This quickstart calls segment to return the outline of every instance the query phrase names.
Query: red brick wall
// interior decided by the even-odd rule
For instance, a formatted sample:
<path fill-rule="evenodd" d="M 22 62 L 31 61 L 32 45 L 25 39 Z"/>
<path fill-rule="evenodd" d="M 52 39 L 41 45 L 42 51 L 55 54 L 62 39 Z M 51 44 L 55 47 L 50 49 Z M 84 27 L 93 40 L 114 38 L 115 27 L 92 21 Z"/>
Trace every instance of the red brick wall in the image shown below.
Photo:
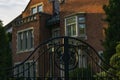
<path fill-rule="evenodd" d="M 52 14 L 52 3 L 48 2 L 48 0 L 31 0 L 24 11 L 23 11 L 22 15 L 23 13 L 23 17 L 29 16 L 31 12 L 30 11 L 31 6 L 32 6 L 39 3 L 43 2 L 43 11 L 46 13 Z"/>
<path fill-rule="evenodd" d="M 65 26 L 65 22 L 64 24 L 65 20 L 64 22 L 65 17 L 71 14 L 77 13 L 79 12 L 83 12 L 87 15 L 85 15 L 86 19 L 86 23 L 87 31 L 86 29 L 87 35 L 87 39 L 86 41 L 90 44 L 98 51 L 103 50 L 103 48 L 101 44 L 101 40 L 103 40 L 103 33 L 104 21 L 102 21 L 103 17 L 104 16 L 105 16 L 103 8 L 103 5 L 108 4 L 108 0 L 65 0 L 65 3 L 63 4 L 61 4 L 60 10 L 60 14 L 61 18 L 60 20 L 61 24 L 60 22 L 61 27 L 60 25 L 61 29 L 61 34 L 64 35 L 65 29 L 64 30 Z"/>
<path fill-rule="evenodd" d="M 107 5 L 108 1 L 109 0 L 66 0 L 65 3 L 60 5 L 60 21 L 61 35 L 63 36 L 65 31 L 64 30 L 65 26 L 64 21 L 65 16 L 75 13 L 80 12 L 85 12 L 86 14 L 86 19 L 87 35 L 87 39 L 86 41 L 94 47 L 97 51 L 102 50 L 103 50 L 100 40 L 103 40 L 103 35 L 102 30 L 103 32 L 104 22 L 102 20 L 103 16 L 105 15 L 103 10 L 102 7 L 106 2 Z M 35 47 L 43 41 L 48 39 L 49 38 L 50 38 L 50 29 L 45 27 L 46 18 L 50 16 L 46 15 L 37 15 L 37 20 L 23 25 L 18 27 L 13 27 L 13 42 L 12 40 L 13 48 L 13 61 L 16 62 L 20 62 L 24 60 L 30 53 L 31 52 L 21 53 L 16 54 L 17 50 L 17 31 L 22 30 L 31 27 L 35 28 L 34 29 L 34 47 Z M 49 4 L 47 0 L 31 0 L 31 1 L 28 5 L 23 13 L 23 17 L 29 16 L 30 14 L 30 6 L 31 6 L 37 3 L 42 1 L 44 4 L 44 9 L 45 13 L 52 13 L 52 5 L 50 2 Z"/>
<path fill-rule="evenodd" d="M 20 26 L 14 26 L 13 29 L 12 35 L 13 33 L 12 40 L 13 54 L 13 62 L 20 62 L 24 60 L 28 57 L 29 54 L 30 56 L 30 50 L 29 52 L 25 52 L 17 53 L 17 31 L 23 30 L 28 28 L 33 27 L 34 42 L 34 48 L 36 48 L 39 44 L 45 40 L 50 36 L 50 32 L 48 28 L 45 27 L 45 22 L 47 17 L 50 17 L 47 15 L 41 14 L 37 14 L 37 20 L 36 20 L 32 22 L 27 23 Z"/>
<path fill-rule="evenodd" d="M 60 5 L 60 24 L 61 36 L 64 36 L 65 29 L 65 24 L 64 22 L 65 16 L 75 13 L 81 12 L 85 12 L 86 13 L 85 18 L 86 16 L 86 23 L 87 31 L 86 29 L 87 36 L 87 40 L 84 41 L 88 42 L 91 45 L 98 51 L 103 50 L 103 48 L 101 44 L 101 40 L 105 39 L 104 38 L 103 33 L 103 28 L 105 24 L 102 20 L 103 16 L 105 16 L 104 12 L 102 8 L 103 5 L 108 3 L 108 0 L 65 0 L 65 3 Z M 46 40 L 51 37 L 51 33 L 50 29 L 46 27 L 46 20 L 49 16 L 50 15 L 41 14 L 37 14 L 37 20 L 34 21 L 29 23 L 24 24 L 20 26 L 14 26 L 13 29 L 12 43 L 13 49 L 13 63 L 20 62 L 21 62 L 27 58 L 30 54 L 30 51 L 28 52 L 17 53 L 17 31 L 23 30 L 27 28 L 33 27 L 34 33 L 34 48 L 35 48 L 42 42 Z M 44 12 L 47 13 L 51 14 L 52 12 L 52 4 L 47 2 L 49 1 L 47 0 L 31 0 L 31 1 L 26 8 L 22 15 L 24 16 L 22 17 L 26 17 L 30 15 L 30 6 L 31 6 L 42 1 L 44 4 L 43 9 L 44 7 Z M 41 61 L 41 64 L 45 63 Z M 35 55 L 35 57 L 37 56 L 39 55 Z"/>

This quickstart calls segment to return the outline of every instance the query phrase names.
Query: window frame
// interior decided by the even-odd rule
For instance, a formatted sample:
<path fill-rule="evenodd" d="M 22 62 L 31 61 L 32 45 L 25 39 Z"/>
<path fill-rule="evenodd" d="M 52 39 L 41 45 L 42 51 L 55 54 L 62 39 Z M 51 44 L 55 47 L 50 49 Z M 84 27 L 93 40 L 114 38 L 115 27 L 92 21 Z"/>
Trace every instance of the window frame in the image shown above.
<path fill-rule="evenodd" d="M 36 14 L 38 11 L 36 7 L 32 7 L 31 10 L 31 14 Z M 35 8 L 35 13 L 34 11 Z"/>
<path fill-rule="evenodd" d="M 78 15 L 78 36 L 81 37 L 86 37 L 86 19 L 85 15 Z M 84 24 L 85 28 L 84 29 L 84 34 L 80 34 L 79 30 L 80 32 L 79 28 L 80 24 Z M 79 22 L 79 18 L 81 18 L 79 17 L 84 18 L 84 21 L 83 22 Z"/>
<path fill-rule="evenodd" d="M 31 64 L 33 64 L 34 60 L 29 60 L 29 61 L 27 61 L 24 63 L 24 66 L 26 68 L 26 64 L 28 64 L 28 63 L 31 65 Z M 37 72 L 37 62 L 36 61 L 34 65 L 32 65 L 32 67 L 30 69 L 34 66 L 35 67 L 35 76 Z M 17 68 L 17 66 L 16 69 L 14 69 L 14 74 L 19 73 L 16 70 L 19 70 L 21 66 Z M 21 76 L 21 77 L 27 77 L 27 75 L 26 72 L 24 72 L 24 75 L 22 75 L 22 76 L 21 75 L 18 75 L 19 77 Z M 19 65 L 21 62 L 16 62 L 14 63 L 14 66 Z M 31 75 L 31 73 L 30 74 L 31 77 L 33 77 L 33 75 Z M 21 71 L 20 71 L 21 72 Z M 32 74 L 33 74 L 33 73 Z"/>
<path fill-rule="evenodd" d="M 76 37 L 78 32 L 77 29 L 77 22 L 76 23 L 77 19 L 77 16 L 71 16 L 66 18 L 65 19 L 65 36 L 68 36 L 68 31 L 67 27 L 74 24 L 76 25 L 75 28 L 76 26 L 76 34 L 74 35 L 72 35 L 72 37 Z M 67 24 L 67 19 L 71 18 L 74 17 L 75 17 L 75 22 L 73 22 L 69 24 Z"/>
<path fill-rule="evenodd" d="M 35 50 L 34 49 L 34 31 L 33 27 L 29 28 L 23 30 L 17 31 L 17 46 L 16 44 L 17 53 L 26 52 Z M 28 45 L 28 40 L 26 44 L 27 44 L 27 48 L 25 49 L 19 49 L 19 44 L 20 46 L 19 40 L 19 36 L 18 36 L 20 32 L 22 34 L 22 38 L 24 34 L 26 31 L 27 39 L 28 37 L 28 31 L 32 30 L 32 38 L 33 38 L 32 42 L 33 40 L 32 45 L 33 45 L 29 50 Z M 23 41 L 21 45 L 23 48 Z"/>
<path fill-rule="evenodd" d="M 43 5 L 41 4 L 36 7 L 37 8 L 37 12 L 42 12 L 43 12 Z M 42 7 L 42 10 L 40 11 L 39 11 L 39 7 Z"/>
<path fill-rule="evenodd" d="M 86 24 L 86 18 L 85 14 L 79 14 L 75 15 L 72 15 L 65 17 L 65 36 L 78 37 L 82 37 L 86 38 L 86 27 L 87 29 Z M 73 23 L 76 23 L 76 34 L 74 35 L 68 35 L 68 29 L 67 28 L 69 24 L 67 24 L 67 19 L 71 18 L 72 17 L 76 17 L 76 22 Z M 85 26 L 84 30 L 84 34 L 78 34 L 80 33 L 79 28 L 80 23 L 81 24 L 84 24 Z M 83 22 L 79 22 L 79 18 L 82 17 L 84 18 L 84 21 Z M 72 22 L 71 24 L 73 24 Z"/>
<path fill-rule="evenodd" d="M 36 4 L 32 6 L 31 7 L 30 9 L 31 15 L 35 14 L 39 12 L 43 12 L 44 11 L 43 7 L 43 5 L 44 7 L 43 2 Z M 35 8 L 36 8 L 36 13 L 33 13 L 32 9 Z M 39 6 L 42 6 L 42 11 L 39 11 L 38 7 L 39 9 Z"/>

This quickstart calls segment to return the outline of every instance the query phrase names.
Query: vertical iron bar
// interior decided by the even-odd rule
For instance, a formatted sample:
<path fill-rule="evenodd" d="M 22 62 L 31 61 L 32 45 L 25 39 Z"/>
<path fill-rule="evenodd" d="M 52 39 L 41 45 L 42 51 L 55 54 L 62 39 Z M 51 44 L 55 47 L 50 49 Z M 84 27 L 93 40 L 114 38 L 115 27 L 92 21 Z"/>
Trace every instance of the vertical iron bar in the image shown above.
<path fill-rule="evenodd" d="M 53 65 L 52 54 L 52 50 L 51 53 L 49 54 L 50 60 L 50 74 L 49 78 L 52 79 L 53 77 Z M 52 49 L 52 47 L 50 48 Z"/>
<path fill-rule="evenodd" d="M 45 74 L 46 72 L 46 64 L 45 60 L 46 62 L 45 58 L 46 56 L 45 55 L 47 54 L 44 54 L 44 62 L 43 60 L 44 64 L 44 79 L 42 80 L 45 80 L 46 76 Z M 45 52 L 45 47 L 44 50 Z"/>
<path fill-rule="evenodd" d="M 51 65 L 50 61 L 51 63 L 50 59 L 50 55 L 52 51 L 51 49 L 50 49 L 48 61 L 49 61 L 49 67 L 48 65 L 49 75 L 48 76 L 52 75 L 51 74 Z M 48 45 L 49 47 L 51 46 L 49 45 Z"/>
<path fill-rule="evenodd" d="M 15 68 L 17 68 L 17 79 L 19 76 L 19 72 L 20 74 L 19 70 L 19 66 Z"/>
<path fill-rule="evenodd" d="M 24 69 L 25 71 L 24 67 L 24 63 L 23 66 L 23 72 L 22 70 L 23 74 L 23 77 L 25 77 L 24 74 Z"/>
<path fill-rule="evenodd" d="M 68 42 L 68 38 L 66 36 L 64 39 L 64 61 L 65 67 L 64 65 L 65 73 L 65 80 L 69 80 L 69 52 L 68 48 L 69 48 Z"/>
<path fill-rule="evenodd" d="M 29 62 L 27 63 L 28 67 L 28 80 L 30 77 L 30 63 Z"/>
<path fill-rule="evenodd" d="M 37 79 L 36 78 L 36 64 L 33 56 L 33 64 L 32 62 L 33 70 L 33 77 L 34 79 L 33 80 Z"/>

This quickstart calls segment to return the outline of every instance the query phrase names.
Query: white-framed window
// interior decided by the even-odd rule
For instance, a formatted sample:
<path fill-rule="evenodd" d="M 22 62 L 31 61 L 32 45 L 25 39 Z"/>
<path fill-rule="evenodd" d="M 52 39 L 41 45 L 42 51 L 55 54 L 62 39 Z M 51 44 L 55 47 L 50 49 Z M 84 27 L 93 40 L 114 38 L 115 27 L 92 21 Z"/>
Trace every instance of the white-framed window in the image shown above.
<path fill-rule="evenodd" d="M 85 15 L 81 14 L 83 15 L 76 15 L 68 17 L 65 18 L 65 34 L 66 36 L 77 37 L 86 37 L 86 26 L 85 22 L 86 24 Z"/>
<path fill-rule="evenodd" d="M 52 37 L 59 37 L 60 35 L 60 28 L 56 28 L 52 30 Z"/>
<path fill-rule="evenodd" d="M 33 14 L 37 13 L 37 8 L 35 7 L 34 6 L 31 10 L 31 14 Z"/>
<path fill-rule="evenodd" d="M 76 16 L 73 16 L 65 19 L 66 25 L 65 23 L 66 27 L 66 35 L 69 36 L 76 36 L 77 34 L 76 28 L 77 24 L 77 21 Z"/>
<path fill-rule="evenodd" d="M 31 14 L 34 14 L 38 12 L 43 12 L 43 5 L 41 4 L 39 5 L 35 5 L 35 6 L 31 8 Z"/>
<path fill-rule="evenodd" d="M 42 12 L 43 10 L 43 6 L 41 5 L 39 5 L 37 6 L 38 12 Z"/>
<path fill-rule="evenodd" d="M 27 30 L 18 31 L 17 36 L 17 50 L 18 52 L 22 51 L 26 51 L 27 50 L 28 51 L 32 49 L 33 49 L 33 29 L 25 29 Z"/>

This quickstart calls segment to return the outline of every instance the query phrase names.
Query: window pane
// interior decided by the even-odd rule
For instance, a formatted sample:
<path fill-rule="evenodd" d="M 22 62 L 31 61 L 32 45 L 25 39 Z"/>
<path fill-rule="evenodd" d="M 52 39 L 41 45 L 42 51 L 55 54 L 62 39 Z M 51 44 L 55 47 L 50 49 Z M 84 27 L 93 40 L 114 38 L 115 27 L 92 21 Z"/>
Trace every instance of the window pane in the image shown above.
<path fill-rule="evenodd" d="M 71 32 L 72 34 L 71 30 L 71 26 L 67 26 L 67 36 L 71 36 Z"/>
<path fill-rule="evenodd" d="M 32 48 L 33 48 L 33 30 L 28 30 L 26 31 L 25 31 L 18 33 L 18 40 L 17 45 L 18 47 L 18 51 L 23 51 L 28 49 L 28 50 Z"/>
<path fill-rule="evenodd" d="M 66 25 L 73 23 L 77 22 L 76 21 L 76 17 L 74 15 L 73 17 L 67 18 L 66 21 Z"/>
<path fill-rule="evenodd" d="M 30 77 L 35 77 L 34 71 L 36 70 L 35 65 L 35 63 L 34 62 L 30 62 Z"/>
<path fill-rule="evenodd" d="M 85 17 L 79 17 L 78 20 L 79 23 L 85 23 Z"/>
<path fill-rule="evenodd" d="M 32 30 L 30 31 L 31 35 L 31 48 L 33 48 L 33 31 Z"/>
<path fill-rule="evenodd" d="M 22 66 L 23 65 L 19 66 L 19 74 L 20 72 L 19 77 L 23 77 L 23 67 Z"/>
<path fill-rule="evenodd" d="M 22 43 L 23 45 L 23 33 L 20 33 L 20 43 L 19 47 L 20 45 L 20 50 L 24 49 L 23 48 Z"/>
<path fill-rule="evenodd" d="M 18 45 L 18 52 L 20 49 L 20 36 L 21 34 L 19 32 L 18 37 L 18 42 L 17 47 Z"/>
<path fill-rule="evenodd" d="M 43 7 L 44 6 L 40 5 L 36 8 L 38 8 L 38 12 L 42 12 L 43 11 Z"/>
<path fill-rule="evenodd" d="M 18 33 L 18 41 L 17 45 L 18 47 L 18 51 L 19 51 L 23 49 L 23 45 L 22 47 L 23 43 L 23 33 Z"/>
<path fill-rule="evenodd" d="M 72 29 L 73 33 L 72 35 L 74 35 L 72 36 L 76 35 L 76 24 L 75 24 L 73 25 L 72 26 L 73 31 Z"/>
<path fill-rule="evenodd" d="M 76 24 L 77 24 L 76 20 L 76 16 L 71 16 L 73 17 L 66 18 L 66 28 L 67 36 L 76 36 Z"/>
<path fill-rule="evenodd" d="M 27 41 L 28 41 L 27 30 L 25 33 L 25 49 L 27 49 Z"/>
<path fill-rule="evenodd" d="M 31 40 L 30 35 L 31 37 L 30 32 L 29 30 L 28 32 L 28 42 L 27 40 L 28 44 L 28 49 L 30 49 L 30 44 Z"/>
<path fill-rule="evenodd" d="M 67 35 L 70 36 L 75 36 L 76 34 L 76 24 L 72 24 L 72 25 L 67 26 Z"/>
<path fill-rule="evenodd" d="M 33 46 L 33 37 L 32 30 L 29 30 L 28 33 L 28 49 L 31 49 Z"/>
<path fill-rule="evenodd" d="M 34 9 L 33 7 L 31 11 L 32 13 L 33 14 L 37 13 L 37 8 L 35 6 Z"/>
<path fill-rule="evenodd" d="M 27 31 L 23 32 L 23 44 L 22 47 L 23 45 L 23 50 L 27 49 L 27 32 L 25 32 Z"/>
<path fill-rule="evenodd" d="M 85 24 L 79 24 L 79 35 L 85 34 Z"/>
<path fill-rule="evenodd" d="M 24 66 L 25 66 L 24 77 L 28 77 L 29 73 L 28 70 L 29 66 L 28 63 L 25 63 Z"/>

